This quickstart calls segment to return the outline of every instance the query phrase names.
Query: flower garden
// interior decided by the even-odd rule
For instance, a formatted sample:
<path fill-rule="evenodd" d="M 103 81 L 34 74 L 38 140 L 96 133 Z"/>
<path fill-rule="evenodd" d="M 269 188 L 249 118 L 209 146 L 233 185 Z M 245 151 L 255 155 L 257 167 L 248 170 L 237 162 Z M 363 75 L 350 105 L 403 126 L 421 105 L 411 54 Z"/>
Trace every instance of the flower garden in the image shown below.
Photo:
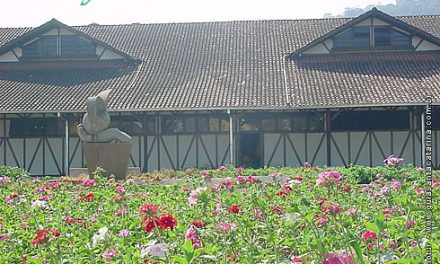
<path fill-rule="evenodd" d="M 305 166 L 301 168 L 266 168 L 258 170 L 228 167 L 220 167 L 215 170 L 201 170 L 191 169 L 177 173 L 185 181 L 174 184 L 163 184 L 160 173 L 121 182 L 101 177 L 98 170 L 94 179 L 45 178 L 30 178 L 20 169 L 0 167 L 0 263 L 374 263 L 422 263 L 426 256 L 428 248 L 432 250 L 432 263 L 440 263 L 438 245 L 440 240 L 438 195 L 439 181 L 436 175 L 431 187 L 433 200 L 431 240 L 427 241 L 426 216 L 429 212 L 425 203 L 425 176 L 422 170 L 407 166 L 403 168 L 390 163 L 388 166 L 372 168 L 359 166 L 327 168 Z M 269 176 L 263 180 L 255 175 Z M 212 178 L 223 178 L 213 182 Z"/>

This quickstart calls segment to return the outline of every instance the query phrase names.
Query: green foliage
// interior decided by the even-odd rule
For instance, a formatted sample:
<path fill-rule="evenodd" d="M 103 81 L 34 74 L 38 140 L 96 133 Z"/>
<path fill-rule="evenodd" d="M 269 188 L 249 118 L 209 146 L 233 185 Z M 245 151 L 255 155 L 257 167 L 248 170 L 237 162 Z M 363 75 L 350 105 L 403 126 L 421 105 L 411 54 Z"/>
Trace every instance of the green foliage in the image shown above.
<path fill-rule="evenodd" d="M 228 167 L 208 171 L 211 176 L 231 177 L 230 185 L 225 184 L 215 185 L 201 180 L 201 170 L 189 169 L 178 173 L 186 177 L 187 181 L 171 185 L 165 185 L 149 179 L 123 182 L 101 177 L 102 171 L 97 170 L 94 180 L 58 181 L 53 178 L 36 179 L 28 178 L 6 181 L 0 184 L 0 263 L 21 263 L 26 255 L 29 263 L 106 263 L 104 256 L 106 251 L 112 249 L 117 253 L 109 263 L 142 263 L 147 260 L 151 262 L 168 263 L 236 263 L 289 263 L 293 256 L 300 257 L 304 263 L 322 263 L 329 253 L 349 252 L 355 263 L 378 263 L 379 258 L 390 260 L 398 256 L 398 261 L 390 263 L 421 263 L 426 253 L 425 245 L 431 245 L 433 250 L 432 263 L 440 263 L 438 246 L 440 219 L 440 209 L 438 203 L 434 203 L 431 212 L 424 204 L 424 199 L 418 194 L 425 181 L 420 171 L 411 167 L 392 168 L 384 167 L 370 168 L 357 166 L 329 168 L 340 172 L 343 177 L 341 183 L 329 186 L 315 184 L 319 174 L 327 168 L 271 168 L 238 170 Z M 145 231 L 139 209 L 144 203 L 158 206 L 157 215 L 172 214 L 178 225 L 172 230 Z M 281 174 L 290 181 L 281 180 L 270 183 L 247 182 L 237 183 L 237 175 L 256 175 L 260 174 Z M 32 243 L 38 231 L 46 229 L 59 230 L 60 236 L 56 238 L 52 236 L 37 246 Z M 167 246 L 166 257 L 141 252 L 153 242 Z M 196 219 L 204 225 L 195 231 L 201 247 L 197 249 L 187 235 L 188 229 Z M 426 241 L 425 217 L 429 212 L 432 216 L 431 241 Z M 108 229 L 106 235 L 93 246 L 93 240 L 104 227 Z M 366 240 L 362 235 L 369 230 L 377 233 L 377 239 Z M 189 204 L 188 197 L 198 189 L 197 201 L 193 204 Z M 438 189 L 434 189 L 432 199 L 436 202 L 439 198 Z M 124 229 L 130 232 L 129 237 L 122 237 L 118 234 Z M 336 204 L 341 208 L 332 213 L 328 206 Z M 221 223 L 233 224 L 228 230 L 221 229 Z M 231 212 L 228 208 L 233 205 L 239 208 L 238 213 Z M 374 181 L 370 184 L 357 185 L 358 180 L 366 182 Z M 390 189 L 386 192 L 380 192 L 385 185 Z M 400 186 L 389 187 L 398 180 Z M 279 191 L 289 186 L 284 195 Z M 119 191 L 122 184 L 124 191 Z"/>
<path fill-rule="evenodd" d="M 326 170 L 326 167 L 316 167 L 312 168 L 306 167 L 274 167 L 252 168 L 245 168 L 242 173 L 237 173 L 235 167 L 229 165 L 222 168 L 201 170 L 193 168 L 179 171 L 167 170 L 156 171 L 143 174 L 143 177 L 149 179 L 154 179 L 158 178 L 163 179 L 201 179 L 202 170 L 208 173 L 210 178 L 220 178 L 235 177 L 239 175 L 246 176 L 262 176 L 279 175 L 287 177 L 293 177 L 297 175 L 301 175 L 309 177 L 317 177 L 318 174 Z M 384 166 L 370 167 L 358 165 L 351 165 L 347 167 L 332 167 L 332 169 L 341 173 L 350 183 L 367 184 L 379 178 L 379 177 L 388 180 L 395 179 L 400 180 L 405 179 L 414 180 L 424 178 L 424 174 L 423 170 L 414 168 L 412 165 L 408 165 L 401 167 L 388 167 Z"/>
<path fill-rule="evenodd" d="M 16 167 L 4 166 L 0 166 L 0 177 L 8 177 L 12 178 L 27 177 L 29 176 L 29 173 L 24 169 Z"/>

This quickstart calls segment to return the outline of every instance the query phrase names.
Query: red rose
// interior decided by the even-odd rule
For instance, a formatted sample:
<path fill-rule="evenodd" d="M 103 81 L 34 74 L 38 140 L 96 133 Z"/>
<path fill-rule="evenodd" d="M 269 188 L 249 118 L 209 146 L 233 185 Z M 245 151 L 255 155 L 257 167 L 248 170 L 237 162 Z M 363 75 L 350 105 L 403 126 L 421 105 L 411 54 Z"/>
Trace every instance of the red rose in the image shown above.
<path fill-rule="evenodd" d="M 203 228 L 205 225 L 199 220 L 194 220 L 196 221 L 192 221 L 191 224 L 198 228 Z"/>
<path fill-rule="evenodd" d="M 292 187 L 288 185 L 286 185 L 282 187 L 276 194 L 276 195 L 281 196 L 286 196 L 292 193 L 293 191 Z"/>
<path fill-rule="evenodd" d="M 377 234 L 374 232 L 369 230 L 365 232 L 364 232 L 363 236 L 362 236 L 364 240 L 376 240 L 377 238 Z"/>
<path fill-rule="evenodd" d="M 239 206 L 237 205 L 231 205 L 228 209 L 228 211 L 229 213 L 238 214 L 240 210 Z"/>
<path fill-rule="evenodd" d="M 160 223 L 158 218 L 156 217 L 148 219 L 147 219 L 142 223 L 144 228 L 144 231 L 149 232 L 150 232 L 156 228 L 156 227 L 160 227 Z"/>
<path fill-rule="evenodd" d="M 284 213 L 284 208 L 281 206 L 275 205 L 277 206 L 272 206 L 271 211 L 272 209 L 272 212 L 280 215 Z"/>
<path fill-rule="evenodd" d="M 84 201 L 88 201 L 94 198 L 94 194 L 92 193 L 90 193 L 86 195 L 83 199 Z"/>
<path fill-rule="evenodd" d="M 52 234 L 53 237 L 58 237 L 60 236 L 60 232 L 58 230 L 54 230 L 48 229 L 46 230 L 41 230 L 36 232 L 36 236 L 32 241 L 31 243 L 34 245 L 38 245 L 46 242 L 50 239 L 49 238 L 48 234 Z"/>
<path fill-rule="evenodd" d="M 158 206 L 153 205 L 149 204 L 144 204 L 140 207 L 139 212 L 139 214 L 143 214 L 154 215 L 158 210 Z"/>
<path fill-rule="evenodd" d="M 162 215 L 159 220 L 161 228 L 164 230 L 168 229 L 172 230 L 177 226 L 177 222 L 171 214 L 162 214 Z"/>

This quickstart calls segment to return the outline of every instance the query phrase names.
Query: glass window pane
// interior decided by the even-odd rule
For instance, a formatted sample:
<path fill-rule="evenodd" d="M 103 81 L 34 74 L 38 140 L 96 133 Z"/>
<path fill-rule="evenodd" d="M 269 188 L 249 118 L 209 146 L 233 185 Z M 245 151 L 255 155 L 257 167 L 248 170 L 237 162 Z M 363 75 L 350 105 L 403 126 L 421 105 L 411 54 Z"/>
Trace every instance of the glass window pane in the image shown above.
<path fill-rule="evenodd" d="M 281 130 L 286 131 L 291 130 L 291 119 L 292 118 L 288 117 L 277 118 L 278 124 L 278 129 Z"/>
<path fill-rule="evenodd" d="M 375 46 L 390 46 L 391 42 L 391 29 L 389 28 L 375 28 L 374 31 L 374 38 Z"/>
<path fill-rule="evenodd" d="M 44 38 L 41 40 L 42 46 L 42 56 L 56 56 L 57 54 L 57 41 L 56 37 L 50 37 L 48 38 Z"/>
<path fill-rule="evenodd" d="M 262 130 L 267 131 L 275 131 L 276 129 L 276 119 L 274 118 L 266 118 L 262 119 Z"/>
<path fill-rule="evenodd" d="M 86 55 L 95 55 L 96 53 L 96 51 L 94 43 L 88 41 L 81 38 L 79 38 L 79 54 Z"/>
<path fill-rule="evenodd" d="M 172 118 L 168 117 L 163 117 L 161 121 L 162 121 L 162 132 L 165 133 L 173 133 L 174 131 L 174 120 Z"/>
<path fill-rule="evenodd" d="M 196 128 L 196 124 L 195 117 L 186 117 L 185 120 L 185 132 L 195 132 Z"/>
<path fill-rule="evenodd" d="M 146 130 L 147 134 L 155 134 L 156 130 L 155 129 L 155 119 L 156 118 L 148 116 L 150 117 L 147 117 L 146 126 Z"/>
<path fill-rule="evenodd" d="M 227 118 L 222 118 L 221 121 L 221 131 L 229 131 L 230 129 L 229 123 L 229 119 Z"/>
<path fill-rule="evenodd" d="M 396 30 L 393 30 L 392 37 L 392 44 L 395 46 L 404 47 L 408 47 L 408 49 L 411 45 L 411 38 L 410 36 Z"/>
<path fill-rule="evenodd" d="M 78 121 L 70 121 L 69 124 L 69 129 L 68 127 L 69 132 L 69 136 L 72 136 L 77 137 L 78 135 L 77 130 L 77 126 L 81 123 Z"/>
<path fill-rule="evenodd" d="M 353 43 L 354 47 L 358 48 L 361 47 L 369 47 L 370 45 L 370 27 L 355 27 L 351 30 L 353 30 Z"/>
<path fill-rule="evenodd" d="M 347 48 L 351 46 L 352 31 L 348 31 L 344 33 L 343 33 L 335 38 L 334 43 L 334 47 L 337 48 Z"/>
<path fill-rule="evenodd" d="M 298 131 L 303 131 L 307 130 L 307 114 L 305 113 L 295 113 L 293 117 L 293 125 L 292 123 L 293 130 Z"/>
<path fill-rule="evenodd" d="M 209 118 L 209 131 L 214 132 L 219 131 L 219 118 Z"/>
<path fill-rule="evenodd" d="M 324 116 L 318 113 L 309 113 L 309 122 L 310 130 L 313 131 L 322 131 L 324 130 L 325 122 Z"/>
<path fill-rule="evenodd" d="M 34 57 L 39 56 L 39 41 L 35 41 L 31 43 L 24 47 L 23 48 L 23 56 L 28 57 Z"/>
<path fill-rule="evenodd" d="M 59 136 L 64 135 L 64 122 L 56 118 L 25 118 L 21 119 L 12 119 L 9 134 L 12 137 L 26 137 L 26 136 L 30 137 L 53 136 Z"/>
<path fill-rule="evenodd" d="M 240 128 L 241 131 L 254 131 L 259 130 L 259 119 L 251 117 L 246 117 L 241 119 Z"/>
<path fill-rule="evenodd" d="M 65 36 L 61 37 L 61 49 L 62 55 L 73 55 L 77 53 L 77 51 L 76 42 L 77 38 L 73 36 Z"/>
<path fill-rule="evenodd" d="M 205 132 L 209 131 L 209 122 L 208 118 L 204 117 L 198 117 L 197 122 L 197 127 L 200 132 Z"/>
<path fill-rule="evenodd" d="M 378 131 L 401 130 L 408 130 L 410 126 L 409 117 L 408 111 L 354 111 L 352 112 L 344 112 L 336 116 L 331 125 L 333 131 L 357 131 L 374 130 Z M 394 122 L 390 122 L 391 119 Z"/>
<path fill-rule="evenodd" d="M 184 119 L 182 118 L 176 118 L 173 122 L 174 129 L 174 133 L 177 133 L 184 132 Z"/>

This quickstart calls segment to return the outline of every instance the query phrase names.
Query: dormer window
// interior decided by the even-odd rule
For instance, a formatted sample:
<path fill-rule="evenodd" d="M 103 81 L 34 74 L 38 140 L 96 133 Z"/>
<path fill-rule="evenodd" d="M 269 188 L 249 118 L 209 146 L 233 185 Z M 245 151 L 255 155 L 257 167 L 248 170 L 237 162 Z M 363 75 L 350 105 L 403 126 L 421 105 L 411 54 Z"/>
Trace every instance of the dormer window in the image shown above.
<path fill-rule="evenodd" d="M 38 39 L 32 42 L 28 43 L 23 46 L 23 59 L 28 60 L 52 59 L 63 58 L 91 58 L 96 57 L 96 48 L 95 44 L 78 36 L 72 35 L 67 36 L 42 36 Z"/>
<path fill-rule="evenodd" d="M 411 49 L 411 35 L 398 30 L 389 26 L 356 26 L 338 35 L 334 38 L 332 51 L 352 51 L 394 49 Z"/>

